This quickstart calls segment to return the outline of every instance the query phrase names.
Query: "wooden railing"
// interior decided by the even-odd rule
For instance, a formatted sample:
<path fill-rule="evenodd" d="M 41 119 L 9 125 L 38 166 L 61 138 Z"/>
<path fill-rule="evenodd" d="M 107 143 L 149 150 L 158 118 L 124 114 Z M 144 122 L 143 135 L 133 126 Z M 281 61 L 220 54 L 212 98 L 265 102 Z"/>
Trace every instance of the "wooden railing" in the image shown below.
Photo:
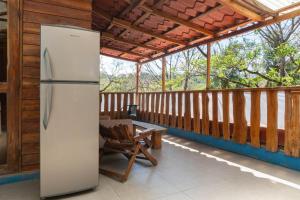
<path fill-rule="evenodd" d="M 140 120 L 194 132 L 200 134 L 209 135 L 226 140 L 232 140 L 243 145 L 247 143 L 257 148 L 262 147 L 268 151 L 275 152 L 279 150 L 284 150 L 285 154 L 294 157 L 300 157 L 300 87 L 294 87 L 292 88 L 268 88 L 246 89 L 215 90 L 193 91 L 162 92 L 132 93 L 101 93 L 101 114 L 109 115 L 113 118 L 120 118 L 124 112 L 127 112 L 127 105 L 135 103 L 139 105 L 138 110 L 138 119 Z"/>

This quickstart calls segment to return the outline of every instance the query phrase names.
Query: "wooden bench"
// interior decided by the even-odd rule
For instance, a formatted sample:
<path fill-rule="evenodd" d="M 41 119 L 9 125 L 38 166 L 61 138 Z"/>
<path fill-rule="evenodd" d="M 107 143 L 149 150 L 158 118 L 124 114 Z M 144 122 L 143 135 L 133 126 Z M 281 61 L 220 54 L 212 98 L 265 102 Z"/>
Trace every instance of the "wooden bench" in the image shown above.
<path fill-rule="evenodd" d="M 168 129 L 161 126 L 156 125 L 144 122 L 137 121 L 133 120 L 132 122 L 134 127 L 134 132 L 136 131 L 136 127 L 139 127 L 143 129 L 152 129 L 152 133 L 151 138 L 152 148 L 155 149 L 161 149 L 162 138 L 162 134 L 166 133 L 167 130 Z"/>

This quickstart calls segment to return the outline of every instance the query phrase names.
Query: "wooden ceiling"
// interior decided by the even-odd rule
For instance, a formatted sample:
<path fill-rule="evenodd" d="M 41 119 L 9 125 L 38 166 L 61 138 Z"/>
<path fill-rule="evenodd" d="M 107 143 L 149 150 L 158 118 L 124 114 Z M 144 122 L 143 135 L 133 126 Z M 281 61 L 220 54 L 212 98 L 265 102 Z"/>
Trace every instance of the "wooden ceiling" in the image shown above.
<path fill-rule="evenodd" d="M 253 0 L 108 0 L 93 0 L 93 29 L 101 32 L 101 54 L 117 58 L 143 63 L 189 48 L 204 44 L 225 38 L 239 33 L 278 21 L 278 13 L 274 13 L 258 4 Z M 293 15 L 299 15 L 298 9 Z"/>

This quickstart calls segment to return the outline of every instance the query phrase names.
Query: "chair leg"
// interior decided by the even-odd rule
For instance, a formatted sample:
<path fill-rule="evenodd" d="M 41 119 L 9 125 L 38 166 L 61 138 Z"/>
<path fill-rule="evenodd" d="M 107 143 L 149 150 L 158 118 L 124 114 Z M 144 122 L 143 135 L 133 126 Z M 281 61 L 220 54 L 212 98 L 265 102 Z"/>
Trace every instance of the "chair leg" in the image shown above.
<path fill-rule="evenodd" d="M 139 152 L 141 147 L 139 143 L 138 145 L 136 145 L 135 149 L 129 161 L 128 166 L 124 174 L 124 180 L 122 181 L 126 181 L 127 180 L 130 173 L 133 165 L 136 159 L 136 157 Z"/>
<path fill-rule="evenodd" d="M 148 160 L 155 166 L 157 165 L 157 159 L 156 161 L 155 157 L 153 157 L 142 145 L 140 148 L 141 151 Z"/>
<path fill-rule="evenodd" d="M 122 174 L 112 171 L 100 168 L 99 170 L 101 174 L 105 175 L 109 177 L 114 178 L 122 182 L 123 182 L 124 176 L 124 174 Z"/>
<path fill-rule="evenodd" d="M 100 168 L 99 170 L 101 174 L 108 176 L 112 178 L 115 178 L 122 182 L 125 182 L 127 180 L 130 173 L 133 165 L 136 159 L 136 157 L 140 150 L 140 145 L 138 144 L 135 148 L 133 153 L 130 158 L 129 161 L 128 165 L 124 173 L 119 173 L 112 171 Z"/>

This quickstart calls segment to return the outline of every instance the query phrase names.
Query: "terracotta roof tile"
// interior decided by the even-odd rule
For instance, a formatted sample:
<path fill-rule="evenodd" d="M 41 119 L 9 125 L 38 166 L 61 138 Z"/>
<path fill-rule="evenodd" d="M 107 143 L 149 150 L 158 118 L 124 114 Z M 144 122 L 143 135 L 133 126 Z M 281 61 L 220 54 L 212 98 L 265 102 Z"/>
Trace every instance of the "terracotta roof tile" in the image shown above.
<path fill-rule="evenodd" d="M 98 15 L 93 14 L 93 28 L 100 31 L 106 31 L 124 40 L 131 41 L 145 45 L 150 45 L 158 49 L 162 49 L 166 52 L 173 51 L 185 47 L 172 42 L 150 36 L 152 33 L 161 35 L 179 41 L 189 42 L 193 43 L 192 40 L 201 41 L 208 37 L 202 33 L 183 25 L 178 24 L 174 20 L 170 21 L 162 16 L 147 13 L 139 7 L 136 7 L 121 17 L 122 19 L 148 32 L 149 34 L 142 33 L 131 28 L 130 29 L 113 25 L 108 31 L 107 28 L 110 24 L 109 20 Z M 155 5 L 156 0 L 147 0 L 146 5 L 180 19 L 189 21 L 205 29 L 216 33 L 227 28 L 234 27 L 239 24 L 250 20 L 246 17 L 237 13 L 230 8 L 225 6 L 221 6 L 216 0 L 165 0 L 161 5 Z M 148 48 L 128 44 L 112 40 L 102 39 L 101 45 L 112 47 L 119 50 L 113 50 L 102 47 L 101 52 L 107 55 L 118 56 L 135 61 L 139 61 L 144 58 L 140 56 L 132 55 L 124 52 L 129 51 L 140 54 L 147 55 L 155 54 L 160 55 L 156 52 Z M 93 0 L 93 8 L 95 13 L 99 13 L 104 12 L 111 17 L 119 17 L 119 14 L 128 7 L 128 1 L 122 0 Z"/>

